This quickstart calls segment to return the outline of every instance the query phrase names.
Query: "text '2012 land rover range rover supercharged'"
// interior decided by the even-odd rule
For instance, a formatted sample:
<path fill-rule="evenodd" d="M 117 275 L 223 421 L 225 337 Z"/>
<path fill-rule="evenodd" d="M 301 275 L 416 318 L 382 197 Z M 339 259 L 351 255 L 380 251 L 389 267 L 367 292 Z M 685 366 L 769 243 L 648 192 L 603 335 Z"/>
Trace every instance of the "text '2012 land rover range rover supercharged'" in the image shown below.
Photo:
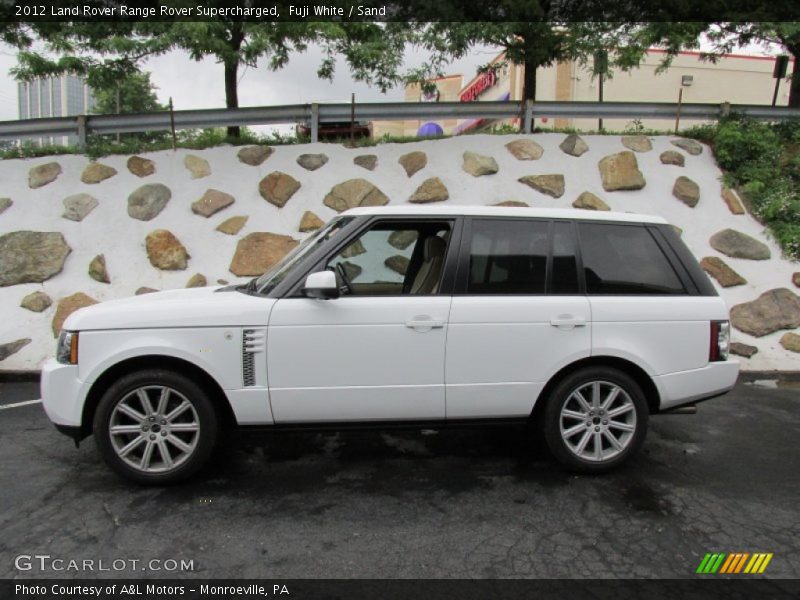
<path fill-rule="evenodd" d="M 635 453 L 644 440 L 649 416 L 723 394 L 735 384 L 739 363 L 728 359 L 729 322 L 726 306 L 675 231 L 661 218 L 608 212 L 472 207 L 388 207 L 348 210 L 314 233 L 262 276 L 245 285 L 170 291 L 107 302 L 80 310 L 68 318 L 58 341 L 57 356 L 43 368 L 42 392 L 46 413 L 59 429 L 78 440 L 93 433 L 102 457 L 119 473 L 142 483 L 165 483 L 185 478 L 200 469 L 212 453 L 222 427 L 255 425 L 276 429 L 362 425 L 423 427 L 519 420 L 537 422 L 552 454 L 569 468 L 594 472 L 614 467 Z"/>

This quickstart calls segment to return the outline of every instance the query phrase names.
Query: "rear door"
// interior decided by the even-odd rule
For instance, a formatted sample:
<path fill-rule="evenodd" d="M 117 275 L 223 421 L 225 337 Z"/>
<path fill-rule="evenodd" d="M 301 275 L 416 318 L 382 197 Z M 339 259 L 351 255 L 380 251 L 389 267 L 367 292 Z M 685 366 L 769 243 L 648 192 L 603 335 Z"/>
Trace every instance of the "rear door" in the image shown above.
<path fill-rule="evenodd" d="M 589 303 L 579 288 L 574 225 L 570 222 L 529 219 L 474 218 L 467 221 L 461 248 L 456 292 L 451 306 L 445 371 L 446 391 L 446 410 L 448 419 L 528 416 L 540 392 L 549 378 L 563 366 L 591 354 L 591 319 Z"/>

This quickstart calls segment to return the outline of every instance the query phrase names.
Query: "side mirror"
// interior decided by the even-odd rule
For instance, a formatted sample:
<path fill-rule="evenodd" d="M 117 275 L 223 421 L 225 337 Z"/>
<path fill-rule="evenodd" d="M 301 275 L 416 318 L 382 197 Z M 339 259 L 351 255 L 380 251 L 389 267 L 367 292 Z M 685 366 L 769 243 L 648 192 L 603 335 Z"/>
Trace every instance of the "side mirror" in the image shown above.
<path fill-rule="evenodd" d="M 338 298 L 340 294 L 335 273 L 329 270 L 313 273 L 307 276 L 302 292 L 306 297 L 318 299 L 331 299 Z"/>

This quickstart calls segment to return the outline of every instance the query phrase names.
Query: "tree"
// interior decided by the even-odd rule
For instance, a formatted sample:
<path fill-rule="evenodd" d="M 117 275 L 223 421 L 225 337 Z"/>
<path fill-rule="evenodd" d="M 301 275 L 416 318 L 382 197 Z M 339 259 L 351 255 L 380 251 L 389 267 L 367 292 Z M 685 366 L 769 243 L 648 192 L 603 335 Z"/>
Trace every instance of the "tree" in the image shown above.
<path fill-rule="evenodd" d="M 93 89 L 95 103 L 94 112 L 98 114 L 135 113 L 147 113 L 167 110 L 166 106 L 160 103 L 155 92 L 155 87 L 150 80 L 150 74 L 146 72 L 137 72 L 120 79 L 113 85 Z"/>

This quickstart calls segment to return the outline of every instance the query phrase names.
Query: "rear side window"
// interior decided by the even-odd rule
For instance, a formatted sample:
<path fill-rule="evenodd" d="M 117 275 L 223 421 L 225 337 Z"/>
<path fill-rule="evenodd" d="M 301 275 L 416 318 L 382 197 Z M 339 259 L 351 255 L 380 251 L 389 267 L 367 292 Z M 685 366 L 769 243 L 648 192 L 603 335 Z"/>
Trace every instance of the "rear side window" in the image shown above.
<path fill-rule="evenodd" d="M 548 222 L 529 220 L 473 220 L 470 253 L 469 275 L 467 294 L 544 294 L 545 288 L 548 247 Z"/>
<path fill-rule="evenodd" d="M 595 223 L 579 223 L 579 230 L 582 258 L 587 290 L 587 294 L 609 295 L 684 294 L 685 290 L 679 278 L 653 237 L 645 227 Z"/>

